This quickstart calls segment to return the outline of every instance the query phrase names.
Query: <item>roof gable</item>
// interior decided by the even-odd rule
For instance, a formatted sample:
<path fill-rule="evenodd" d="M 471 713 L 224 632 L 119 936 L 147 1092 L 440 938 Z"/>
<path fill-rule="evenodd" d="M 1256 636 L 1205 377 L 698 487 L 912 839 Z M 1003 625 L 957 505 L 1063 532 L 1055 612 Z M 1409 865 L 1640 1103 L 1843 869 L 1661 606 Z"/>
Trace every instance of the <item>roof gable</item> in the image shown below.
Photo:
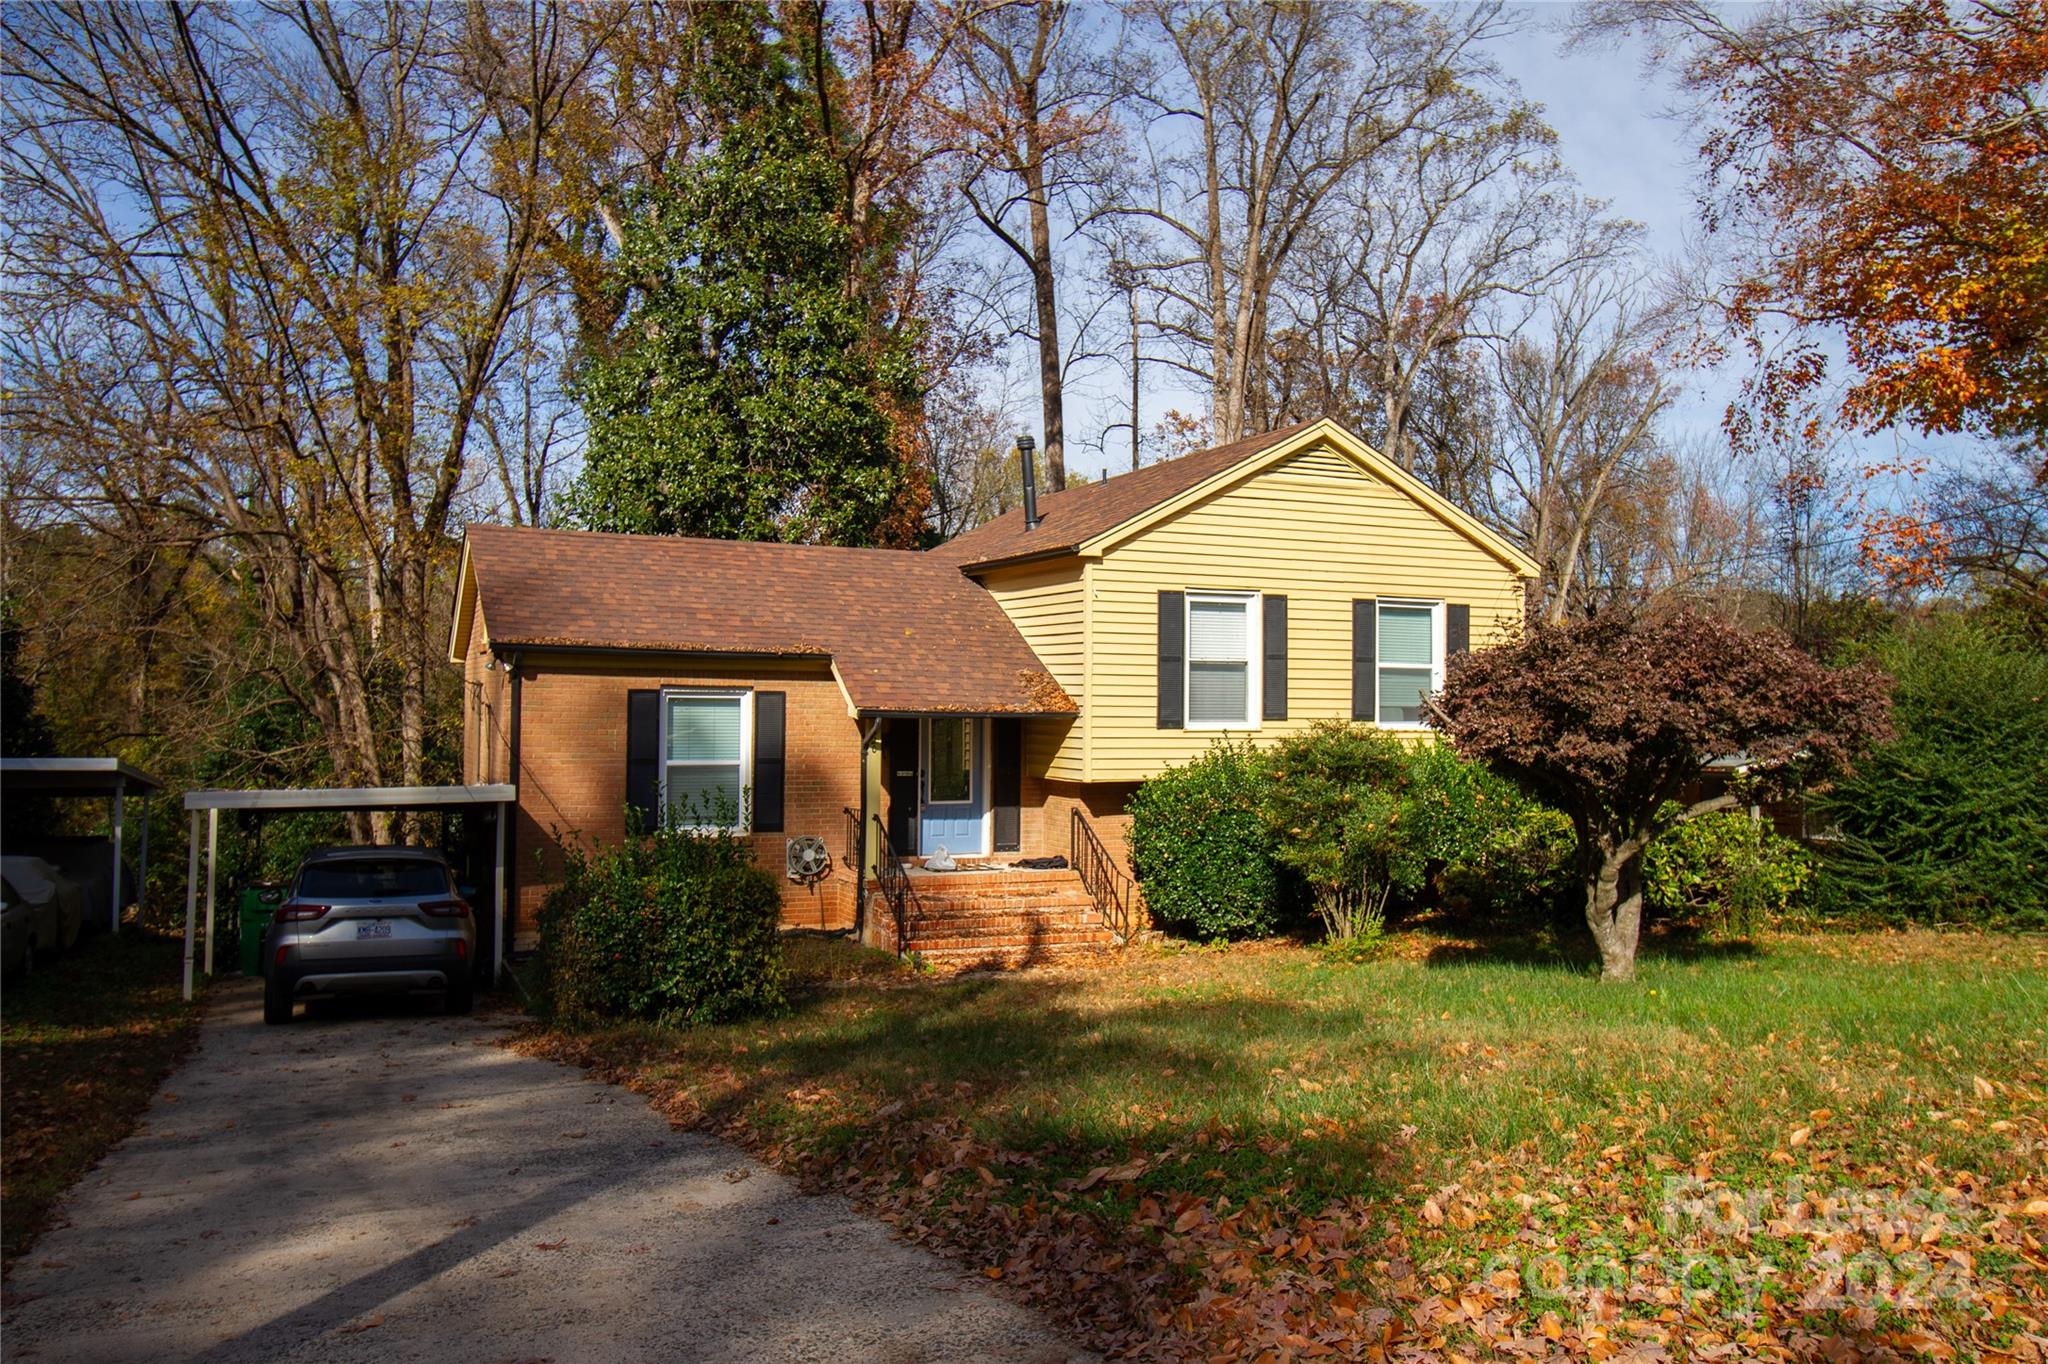
<path fill-rule="evenodd" d="M 1413 500 L 1448 528 L 1470 540 L 1522 577 L 1537 576 L 1536 565 L 1503 537 L 1440 496 L 1333 421 L 1319 419 L 1156 464 L 1134 472 L 1041 498 L 1042 525 L 1026 532 L 1021 511 L 1012 511 L 929 552 L 971 572 L 1027 560 L 1071 554 L 1100 554 L 1158 522 L 1243 481 L 1301 451 L 1320 444 L 1337 450 L 1372 476 Z"/>
<path fill-rule="evenodd" d="M 1084 544 L 1150 510 L 1199 483 L 1297 435 L 1317 423 L 1302 423 L 1230 444 L 1198 451 L 1091 484 L 1079 485 L 1038 497 L 1041 525 L 1026 531 L 1021 508 L 1012 510 L 928 551 L 931 555 L 969 570 L 1001 563 L 1077 552 Z"/>
<path fill-rule="evenodd" d="M 457 658 L 467 643 L 467 607 L 480 600 L 494 646 L 827 658 L 854 708 L 868 712 L 1071 714 L 1076 708 L 989 594 L 954 568 L 918 552 L 515 528 L 476 524 L 466 532 L 450 651 Z"/>

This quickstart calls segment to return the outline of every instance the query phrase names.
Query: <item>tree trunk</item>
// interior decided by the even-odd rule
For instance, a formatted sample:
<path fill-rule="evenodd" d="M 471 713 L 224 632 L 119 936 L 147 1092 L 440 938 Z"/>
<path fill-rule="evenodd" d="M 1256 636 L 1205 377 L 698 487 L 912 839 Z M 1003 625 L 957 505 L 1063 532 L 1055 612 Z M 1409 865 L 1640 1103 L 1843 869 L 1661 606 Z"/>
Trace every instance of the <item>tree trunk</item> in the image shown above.
<path fill-rule="evenodd" d="M 1063 364 L 1059 336 L 1055 263 L 1053 255 L 1043 155 L 1037 148 L 1035 135 L 1030 138 L 1031 152 L 1025 167 L 1034 295 L 1037 319 L 1044 450 L 1048 488 L 1054 492 L 1063 490 L 1067 481 L 1064 454 Z M 1034 131 L 1036 110 L 1032 109 Z"/>
<path fill-rule="evenodd" d="M 1640 929 L 1642 901 L 1639 879 L 1626 875 L 1628 861 L 1633 854 L 1605 853 L 1586 880 L 1586 919 L 1601 956 L 1601 981 L 1623 983 L 1633 980 Z"/>

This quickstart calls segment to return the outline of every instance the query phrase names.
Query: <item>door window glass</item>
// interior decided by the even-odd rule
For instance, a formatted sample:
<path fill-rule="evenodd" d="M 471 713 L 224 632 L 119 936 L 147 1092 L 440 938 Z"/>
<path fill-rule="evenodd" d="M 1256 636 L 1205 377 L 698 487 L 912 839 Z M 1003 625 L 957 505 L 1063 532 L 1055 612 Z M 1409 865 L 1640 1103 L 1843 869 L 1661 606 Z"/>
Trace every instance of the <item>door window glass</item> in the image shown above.
<path fill-rule="evenodd" d="M 930 721 L 928 800 L 935 803 L 964 803 L 972 800 L 972 721 L 968 718 L 935 718 Z"/>

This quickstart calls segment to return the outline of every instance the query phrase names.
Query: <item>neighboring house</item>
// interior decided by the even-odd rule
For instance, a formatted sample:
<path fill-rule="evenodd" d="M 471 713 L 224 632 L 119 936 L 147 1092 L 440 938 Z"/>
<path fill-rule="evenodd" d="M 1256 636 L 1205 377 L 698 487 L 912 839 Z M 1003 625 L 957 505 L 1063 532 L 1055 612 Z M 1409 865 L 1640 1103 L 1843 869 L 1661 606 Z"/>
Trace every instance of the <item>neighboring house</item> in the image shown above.
<path fill-rule="evenodd" d="M 1042 497 L 1036 525 L 1016 510 L 927 553 L 470 527 L 462 557 L 449 658 L 465 667 L 464 779 L 517 784 L 515 937 L 529 942 L 539 902 L 561 874 L 563 840 L 620 838 L 629 807 L 650 823 L 665 808 L 735 828 L 780 876 L 789 839 L 822 837 L 833 863 L 821 876 L 784 878 L 786 926 L 860 929 L 868 940 L 958 956 L 994 941 L 995 956 L 1105 937 L 1073 873 L 918 879 L 925 929 L 888 922 L 851 868 L 884 871 L 886 855 L 990 860 L 1069 855 L 1098 842 L 1121 862 L 1125 804 L 1138 783 L 1229 734 L 1266 742 L 1331 717 L 1414 730 L 1448 656 L 1518 629 L 1529 560 L 1333 423 L 1319 420 Z"/>

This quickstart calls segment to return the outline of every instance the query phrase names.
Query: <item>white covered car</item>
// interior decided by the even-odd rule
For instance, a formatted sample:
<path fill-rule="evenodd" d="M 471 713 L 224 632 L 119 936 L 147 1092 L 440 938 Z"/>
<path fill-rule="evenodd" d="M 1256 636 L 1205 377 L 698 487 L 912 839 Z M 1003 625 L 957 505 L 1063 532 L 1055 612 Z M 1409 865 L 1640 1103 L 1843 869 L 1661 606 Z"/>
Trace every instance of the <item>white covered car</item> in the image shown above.
<path fill-rule="evenodd" d="M 37 957 L 46 957 L 75 946 L 83 930 L 85 901 L 84 890 L 63 875 L 60 868 L 37 857 L 20 855 L 0 856 L 0 879 L 4 879 L 4 930 L 5 966 L 9 975 L 30 968 Z"/>

